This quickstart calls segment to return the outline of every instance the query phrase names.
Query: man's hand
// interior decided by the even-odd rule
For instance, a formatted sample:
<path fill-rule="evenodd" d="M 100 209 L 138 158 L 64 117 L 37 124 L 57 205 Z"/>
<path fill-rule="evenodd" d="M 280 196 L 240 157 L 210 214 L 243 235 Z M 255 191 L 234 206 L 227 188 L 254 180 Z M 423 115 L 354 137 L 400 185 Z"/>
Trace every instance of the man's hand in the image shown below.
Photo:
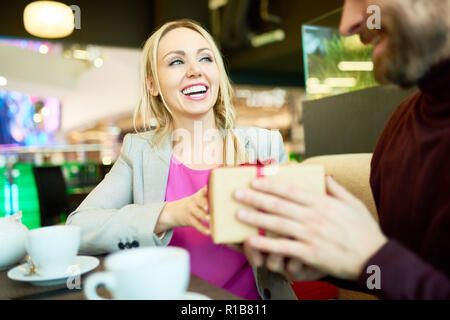
<path fill-rule="evenodd" d="M 253 189 L 237 190 L 235 194 L 236 199 L 263 211 L 263 213 L 253 210 L 240 210 L 237 218 L 248 224 L 279 234 L 281 238 L 272 238 L 260 236 L 253 236 L 246 241 L 246 246 L 252 249 L 285 257 L 294 258 L 297 262 L 292 262 L 292 269 L 297 278 L 301 278 L 299 269 L 305 270 L 304 264 L 318 274 L 329 274 L 339 278 L 354 280 L 358 278 L 366 261 L 388 241 L 381 231 L 378 225 L 362 202 L 356 198 L 331 178 L 327 176 L 327 188 L 330 195 L 325 195 L 308 192 L 291 185 L 277 183 L 268 179 L 256 179 L 252 185 Z M 279 266 L 280 262 L 275 259 L 271 262 L 266 260 L 266 266 Z M 258 257 L 252 250 L 249 260 L 257 261 Z M 301 268 L 298 267 L 301 262 Z"/>
<path fill-rule="evenodd" d="M 259 250 L 254 248 L 250 245 L 249 241 L 245 241 L 242 245 L 227 245 L 231 248 L 245 254 L 248 260 L 250 265 L 257 267 L 262 267 L 264 266 L 269 270 L 273 272 L 278 273 L 293 281 L 314 281 L 322 278 L 326 276 L 325 274 L 304 264 L 296 258 L 288 258 L 276 253 L 271 253 L 267 254 Z"/>

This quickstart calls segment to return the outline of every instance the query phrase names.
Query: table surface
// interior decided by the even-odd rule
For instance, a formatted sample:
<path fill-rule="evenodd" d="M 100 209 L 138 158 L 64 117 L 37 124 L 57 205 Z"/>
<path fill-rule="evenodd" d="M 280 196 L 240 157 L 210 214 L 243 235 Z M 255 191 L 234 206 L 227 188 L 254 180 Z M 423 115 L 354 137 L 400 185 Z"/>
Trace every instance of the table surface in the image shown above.
<path fill-rule="evenodd" d="M 12 280 L 7 275 L 8 270 L 0 271 L 0 300 L 4 299 L 8 300 L 12 299 L 61 300 L 85 300 L 86 298 L 83 292 L 83 284 L 87 276 L 95 272 L 104 271 L 104 267 L 103 262 L 104 256 L 97 256 L 100 260 L 99 266 L 95 269 L 81 276 L 81 289 L 69 289 L 65 283 L 54 286 L 34 286 L 29 283 Z M 188 291 L 203 294 L 214 300 L 240 300 L 241 298 L 198 277 L 191 274 Z M 98 288 L 98 294 L 106 298 L 110 298 L 109 293 L 103 288 Z"/>

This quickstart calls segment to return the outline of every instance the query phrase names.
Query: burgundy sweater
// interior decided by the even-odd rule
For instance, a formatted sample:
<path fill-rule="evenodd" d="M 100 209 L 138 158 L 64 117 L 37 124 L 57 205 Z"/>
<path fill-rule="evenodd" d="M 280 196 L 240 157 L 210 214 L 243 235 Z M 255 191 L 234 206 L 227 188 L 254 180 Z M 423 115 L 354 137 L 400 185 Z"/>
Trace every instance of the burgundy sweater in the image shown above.
<path fill-rule="evenodd" d="M 450 107 L 450 59 L 435 67 L 419 84 L 420 91 L 408 98 L 399 105 L 391 116 L 375 148 L 371 165 L 371 176 L 370 181 L 379 216 L 381 228 L 389 240 L 367 263 L 364 270 L 371 265 L 379 265 L 381 273 L 381 290 L 372 290 L 372 293 L 387 299 L 450 299 Z M 358 281 L 361 286 L 367 288 L 366 281 L 371 274 L 363 272 Z"/>

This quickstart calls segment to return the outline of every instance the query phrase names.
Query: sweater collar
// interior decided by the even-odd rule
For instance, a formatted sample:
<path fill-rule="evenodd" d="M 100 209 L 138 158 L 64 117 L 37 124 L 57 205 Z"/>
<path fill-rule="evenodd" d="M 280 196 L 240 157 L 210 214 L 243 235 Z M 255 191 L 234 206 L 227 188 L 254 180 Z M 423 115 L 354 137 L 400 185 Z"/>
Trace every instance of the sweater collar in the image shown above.
<path fill-rule="evenodd" d="M 448 58 L 430 69 L 430 70 L 419 82 L 419 87 L 422 92 L 431 98 L 441 100 L 450 100 L 450 58 Z"/>

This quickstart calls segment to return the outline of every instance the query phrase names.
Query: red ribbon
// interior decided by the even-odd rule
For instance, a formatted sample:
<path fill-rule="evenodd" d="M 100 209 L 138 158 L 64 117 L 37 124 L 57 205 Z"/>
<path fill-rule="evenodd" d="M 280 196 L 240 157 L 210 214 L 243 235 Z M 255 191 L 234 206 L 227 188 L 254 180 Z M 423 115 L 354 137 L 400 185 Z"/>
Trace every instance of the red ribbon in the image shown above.
<path fill-rule="evenodd" d="M 275 159 L 271 159 L 261 160 L 258 159 L 256 163 L 256 164 L 245 163 L 240 165 L 241 166 L 256 166 L 257 172 L 257 178 L 263 178 L 265 177 L 264 172 L 264 166 L 276 163 L 276 161 Z M 258 234 L 262 236 L 266 236 L 266 230 L 262 229 L 263 228 L 258 228 Z M 263 213 L 263 211 L 259 209 L 257 211 Z"/>
<path fill-rule="evenodd" d="M 257 168 L 257 178 L 263 178 L 264 176 L 264 169 L 263 171 L 264 165 L 258 165 Z M 262 229 L 263 228 L 258 228 L 258 234 L 262 236 L 266 236 L 266 230 Z M 258 212 L 264 213 L 263 212 L 263 211 L 259 209 L 258 208 Z"/>
<path fill-rule="evenodd" d="M 277 161 L 275 159 L 271 158 L 272 159 L 260 160 L 259 159 L 255 162 L 257 163 L 245 163 L 239 165 L 241 166 L 253 166 L 262 167 L 266 165 L 275 164 Z"/>

